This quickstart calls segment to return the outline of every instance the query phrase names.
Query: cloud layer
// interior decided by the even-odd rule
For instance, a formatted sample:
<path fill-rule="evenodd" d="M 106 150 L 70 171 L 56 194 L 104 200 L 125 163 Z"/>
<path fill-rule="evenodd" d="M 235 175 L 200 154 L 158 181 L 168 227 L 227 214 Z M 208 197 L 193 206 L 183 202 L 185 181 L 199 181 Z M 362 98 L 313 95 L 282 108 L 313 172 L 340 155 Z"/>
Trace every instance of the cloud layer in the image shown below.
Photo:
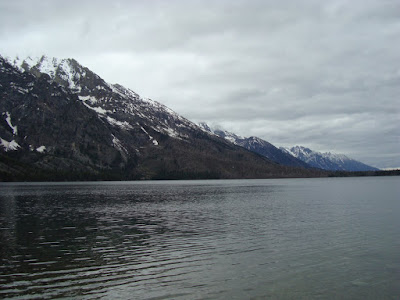
<path fill-rule="evenodd" d="M 46 54 L 59 57 L 73 57 L 108 81 L 122 84 L 145 96 L 161 102 L 193 121 L 205 121 L 244 136 L 256 135 L 278 146 L 304 145 L 315 150 L 340 152 L 377 167 L 400 167 L 400 42 L 400 2 L 379 0 L 355 1 L 205 1 L 79 1 L 0 1 L 0 53 L 7 55 L 37 55 Z"/>

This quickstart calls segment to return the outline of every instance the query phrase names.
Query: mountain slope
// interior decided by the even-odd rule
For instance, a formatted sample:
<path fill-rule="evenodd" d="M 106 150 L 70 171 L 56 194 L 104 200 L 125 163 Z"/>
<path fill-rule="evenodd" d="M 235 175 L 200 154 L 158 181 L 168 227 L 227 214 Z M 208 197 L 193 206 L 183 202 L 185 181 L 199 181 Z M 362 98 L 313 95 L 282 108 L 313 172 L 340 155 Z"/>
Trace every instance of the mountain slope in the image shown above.
<path fill-rule="evenodd" d="M 72 170 L 77 169 L 81 172 L 94 172 L 96 168 L 117 167 L 123 160 L 120 149 L 116 146 L 110 126 L 103 120 L 99 119 L 97 113 L 83 105 L 77 96 L 52 81 L 50 77 L 46 75 L 38 77 L 26 72 L 22 73 L 17 70 L 0 58 L 0 91 L 1 95 L 0 110 L 0 136 L 3 141 L 15 144 L 14 149 L 2 147 L 9 159 L 14 159 L 21 163 L 25 163 L 35 169 Z M 4 122 L 7 115 L 8 122 Z"/>
<path fill-rule="evenodd" d="M 198 125 L 207 132 L 212 133 L 229 141 L 248 150 L 259 154 L 277 163 L 282 165 L 295 167 L 310 168 L 308 164 L 294 157 L 286 152 L 279 149 L 273 145 L 268 142 L 257 137 L 252 137 L 254 136 L 248 138 L 242 137 L 230 132 L 218 129 L 213 129 L 205 123 L 203 122 Z"/>
<path fill-rule="evenodd" d="M 296 146 L 291 148 L 280 148 L 284 151 L 303 161 L 316 168 L 335 171 L 376 171 L 380 169 L 378 169 L 367 165 L 341 154 L 325 153 L 317 152 L 305 147 L 300 146 Z"/>
<path fill-rule="evenodd" d="M 142 98 L 134 92 L 117 84 L 110 84 L 91 71 L 72 59 L 59 60 L 43 56 L 37 59 L 4 59 L 0 57 L 0 145 L 0 180 L 122 179 L 183 178 L 256 178 L 314 176 L 324 175 L 278 165 L 267 159 L 246 150 L 214 135 L 205 132 L 196 125 L 158 102 Z"/>

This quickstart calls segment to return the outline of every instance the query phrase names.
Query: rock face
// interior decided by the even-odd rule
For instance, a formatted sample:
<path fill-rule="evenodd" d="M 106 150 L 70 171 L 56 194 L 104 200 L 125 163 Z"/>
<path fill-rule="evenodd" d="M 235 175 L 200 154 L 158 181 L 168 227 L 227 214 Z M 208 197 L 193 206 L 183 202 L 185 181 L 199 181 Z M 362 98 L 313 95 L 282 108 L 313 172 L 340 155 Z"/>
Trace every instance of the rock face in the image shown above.
<path fill-rule="evenodd" d="M 198 125 L 206 131 L 214 134 L 227 140 L 248 150 L 259 154 L 281 165 L 306 168 L 311 168 L 311 166 L 299 159 L 276 147 L 270 143 L 264 140 L 257 137 L 251 137 L 247 138 L 239 136 L 233 133 L 227 131 L 216 129 L 212 129 L 205 123 L 201 123 Z"/>
<path fill-rule="evenodd" d="M 252 153 L 217 136 L 206 132 L 193 123 L 158 102 L 142 98 L 134 92 L 117 84 L 110 84 L 91 71 L 72 59 L 59 60 L 43 56 L 36 59 L 0 59 L 0 180 L 77 180 L 100 179 L 155 179 L 190 178 L 256 178 L 317 176 L 323 174 L 282 166 L 266 158 Z"/>
<path fill-rule="evenodd" d="M 303 161 L 314 167 L 326 170 L 337 171 L 376 171 L 380 169 L 378 169 L 367 165 L 341 154 L 335 154 L 330 152 L 326 153 L 317 152 L 305 147 L 300 146 L 296 146 L 291 148 L 281 148 L 281 150 L 286 152 Z"/>

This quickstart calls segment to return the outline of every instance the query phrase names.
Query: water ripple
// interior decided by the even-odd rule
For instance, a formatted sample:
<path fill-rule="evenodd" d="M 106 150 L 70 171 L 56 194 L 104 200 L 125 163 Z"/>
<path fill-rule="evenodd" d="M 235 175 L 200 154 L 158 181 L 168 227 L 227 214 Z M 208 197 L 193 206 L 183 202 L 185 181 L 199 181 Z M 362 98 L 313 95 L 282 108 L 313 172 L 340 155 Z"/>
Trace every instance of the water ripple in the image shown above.
<path fill-rule="evenodd" d="M 400 272 L 398 257 L 400 234 L 398 216 L 397 189 L 387 193 L 391 183 L 381 183 L 387 192 L 379 206 L 374 205 L 379 189 L 370 183 L 352 182 L 363 189 L 343 191 L 343 181 L 304 181 L 235 181 L 110 184 L 108 183 L 10 186 L 0 191 L 0 298 L 15 299 L 46 299 L 64 297 L 91 299 L 129 298 L 150 299 L 330 298 L 339 295 L 349 299 L 373 298 L 378 295 L 390 300 L 400 293 L 397 282 Z M 340 187 L 342 192 L 338 198 L 334 192 Z"/>

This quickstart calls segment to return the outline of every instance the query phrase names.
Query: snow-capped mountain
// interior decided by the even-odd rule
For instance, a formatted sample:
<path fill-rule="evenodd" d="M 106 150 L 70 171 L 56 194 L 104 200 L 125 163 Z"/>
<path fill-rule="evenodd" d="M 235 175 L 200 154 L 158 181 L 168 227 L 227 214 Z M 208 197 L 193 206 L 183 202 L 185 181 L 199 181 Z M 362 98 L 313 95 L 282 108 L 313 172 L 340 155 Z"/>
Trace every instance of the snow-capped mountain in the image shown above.
<path fill-rule="evenodd" d="M 133 91 L 118 84 L 110 84 L 106 82 L 96 74 L 81 65 L 74 59 L 64 59 L 50 58 L 43 56 L 34 59 L 30 57 L 22 60 L 18 58 L 9 61 L 20 70 L 29 72 L 40 78 L 43 74 L 49 75 L 51 81 L 60 85 L 77 95 L 80 100 L 89 108 L 97 112 L 99 116 L 112 125 L 123 128 L 126 127 L 130 128 L 134 124 L 145 122 L 151 122 L 153 130 L 178 138 L 185 138 L 187 135 L 186 131 L 197 127 L 197 125 L 180 116 L 162 104 L 150 99 L 142 98 Z M 158 143 L 151 136 L 149 136 L 149 140 Z"/>
<path fill-rule="evenodd" d="M 186 178 L 256 178 L 296 176 L 311 176 L 311 174 L 277 165 L 269 160 L 253 154 L 215 135 L 207 133 L 195 124 L 158 102 L 141 97 L 133 91 L 120 85 L 107 83 L 99 76 L 73 59 L 57 59 L 44 56 L 38 58 L 6 59 L 0 56 L 0 152 L 0 180 L 27 179 L 85 179 Z"/>
<path fill-rule="evenodd" d="M 360 162 L 350 158 L 342 154 L 336 154 L 328 152 L 326 153 L 317 152 L 305 147 L 300 146 L 296 146 L 291 148 L 285 148 L 281 147 L 281 150 L 285 151 L 290 154 L 314 167 L 326 170 L 339 171 L 375 171 L 379 169 L 372 167 Z"/>
<path fill-rule="evenodd" d="M 231 132 L 226 131 L 218 128 L 211 128 L 208 124 L 204 122 L 200 122 L 199 125 L 199 127 L 205 131 L 205 132 L 210 133 L 225 139 L 232 143 L 237 144 L 237 141 L 244 139 L 244 137 L 237 135 Z"/>
<path fill-rule="evenodd" d="M 219 129 L 214 129 L 202 121 L 199 125 L 204 131 L 212 133 L 229 141 L 248 150 L 259 154 L 279 164 L 289 166 L 297 167 L 310 168 L 308 164 L 290 155 L 285 151 L 279 149 L 270 143 L 260 138 L 252 136 L 248 138 L 240 136 L 230 132 Z"/>

